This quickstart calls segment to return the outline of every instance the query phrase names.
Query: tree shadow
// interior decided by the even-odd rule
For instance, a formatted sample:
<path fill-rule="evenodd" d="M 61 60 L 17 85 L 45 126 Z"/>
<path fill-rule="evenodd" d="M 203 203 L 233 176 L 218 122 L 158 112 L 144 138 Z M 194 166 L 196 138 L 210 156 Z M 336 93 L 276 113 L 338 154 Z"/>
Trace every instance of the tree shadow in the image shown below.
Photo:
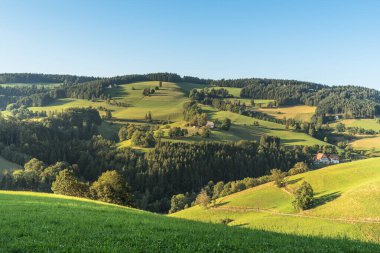
<path fill-rule="evenodd" d="M 227 202 L 222 202 L 216 203 L 211 207 L 215 208 L 223 206 L 229 203 L 229 201 L 225 201 Z"/>
<path fill-rule="evenodd" d="M 290 184 L 294 184 L 304 179 L 302 178 L 304 177 L 300 178 L 299 178 L 287 181 L 288 186 Z"/>
<path fill-rule="evenodd" d="M 323 205 L 336 199 L 340 197 L 341 196 L 341 192 L 339 191 L 335 191 L 337 192 L 330 193 L 319 197 L 314 200 L 313 208 L 315 208 L 319 206 Z"/>
<path fill-rule="evenodd" d="M 233 225 L 233 227 L 242 227 L 247 226 L 250 224 L 248 223 L 243 223 L 239 224 Z"/>

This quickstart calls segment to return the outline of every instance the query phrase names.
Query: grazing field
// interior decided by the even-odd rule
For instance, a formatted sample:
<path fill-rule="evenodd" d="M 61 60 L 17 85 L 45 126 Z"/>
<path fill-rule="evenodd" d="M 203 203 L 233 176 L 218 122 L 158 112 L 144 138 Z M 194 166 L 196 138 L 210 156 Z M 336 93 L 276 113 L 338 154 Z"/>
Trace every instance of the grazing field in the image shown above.
<path fill-rule="evenodd" d="M 380 243 L 380 158 L 375 158 L 337 165 L 293 176 L 288 179 L 288 187 L 279 189 L 272 183 L 266 184 L 239 192 L 217 200 L 217 206 L 207 209 L 197 206 L 176 213 L 170 216 L 216 223 L 222 219 L 232 219 L 231 226 L 240 226 L 269 231 L 295 234 L 300 235 L 315 235 L 338 238 L 342 236 L 352 239 Z M 314 208 L 298 213 L 292 206 L 292 192 L 304 181 L 310 182 L 316 195 L 316 200 Z"/>
<path fill-rule="evenodd" d="M 380 151 L 380 136 L 378 135 L 374 136 L 364 136 L 358 137 L 358 139 L 350 143 L 351 146 L 356 149 L 363 150 L 369 150 L 373 149 L 376 151 Z"/>
<path fill-rule="evenodd" d="M 117 124 L 113 125 L 103 124 L 100 129 L 100 133 L 104 136 L 111 138 L 118 130 L 119 125 L 128 122 L 145 122 L 145 115 L 150 111 L 154 120 L 168 120 L 176 122 L 181 122 L 183 118 L 183 104 L 188 101 L 188 93 L 191 89 L 204 87 L 203 85 L 187 83 L 182 83 L 178 84 L 174 83 L 164 82 L 162 87 L 150 96 L 143 96 L 142 91 L 146 88 L 153 89 L 158 86 L 158 82 L 142 82 L 130 84 L 120 85 L 118 87 L 110 88 L 107 92 L 115 101 L 127 104 L 127 108 L 110 104 L 105 101 L 94 101 L 79 99 L 73 99 L 69 98 L 57 100 L 49 105 L 42 107 L 29 107 L 33 111 L 59 112 L 69 108 L 78 107 L 92 107 L 97 108 L 101 107 L 111 110 L 113 119 Z M 259 140 L 260 136 L 264 134 L 277 136 L 282 139 L 284 144 L 291 145 L 315 145 L 313 144 L 325 145 L 326 143 L 318 140 L 306 134 L 288 130 L 282 125 L 270 122 L 258 120 L 230 112 L 223 111 L 219 111 L 209 106 L 202 106 L 206 111 L 212 120 L 217 119 L 223 119 L 227 117 L 232 120 L 233 125 L 230 131 L 214 131 L 209 140 L 224 141 L 255 140 Z M 170 140 L 173 141 L 190 141 L 188 142 L 203 140 L 199 135 L 178 140 Z M 255 100 L 255 103 L 267 103 L 271 100 Z M 260 123 L 259 127 L 252 126 L 255 121 Z M 130 143 L 125 143 L 120 146 L 131 146 Z M 105 111 L 100 111 L 101 115 L 105 115 Z M 236 88 L 229 88 L 236 92 Z"/>
<path fill-rule="evenodd" d="M 345 127 L 356 127 L 365 129 L 369 130 L 380 131 L 380 123 L 378 123 L 376 119 L 346 119 L 339 121 L 347 126 Z"/>
<path fill-rule="evenodd" d="M 282 119 L 285 118 L 289 119 L 290 118 L 303 121 L 310 121 L 316 110 L 316 107 L 303 105 L 298 105 L 300 106 L 283 107 L 275 108 L 262 108 L 258 109 L 258 110 L 268 114 L 278 119 Z"/>
<path fill-rule="evenodd" d="M 211 86 L 208 88 L 213 88 L 217 90 L 222 88 L 226 90 L 232 95 L 236 98 L 240 98 L 240 96 L 242 88 L 228 87 Z"/>
<path fill-rule="evenodd" d="M 248 229 L 240 227 L 231 227 L 219 224 L 210 224 L 174 218 L 109 204 L 81 199 L 41 193 L 0 191 L 0 212 L 2 216 L 7 218 L 0 219 L 0 252 L 7 252 L 290 252 L 375 252 L 380 250 L 380 245 L 342 239 L 332 239 L 320 237 L 300 236 Z"/>
<path fill-rule="evenodd" d="M 304 133 L 297 132 L 290 130 L 286 130 L 284 125 L 278 124 L 273 122 L 258 120 L 254 118 L 249 117 L 227 111 L 218 111 L 211 107 L 207 106 L 203 106 L 203 108 L 208 114 L 212 120 L 218 119 L 221 120 L 225 118 L 230 118 L 233 124 L 229 131 L 213 131 L 214 135 L 212 138 L 219 140 L 235 141 L 242 140 L 259 140 L 261 135 L 265 134 L 280 137 L 283 144 L 290 145 L 326 145 L 326 143 L 310 136 Z M 252 126 L 255 121 L 259 122 L 259 126 Z"/>
<path fill-rule="evenodd" d="M 183 84 L 179 85 L 172 83 L 164 82 L 162 87 L 153 94 L 149 96 L 144 96 L 142 93 L 145 88 L 153 89 L 158 86 L 158 82 L 139 82 L 141 83 L 136 83 L 121 85 L 109 89 L 107 93 L 112 96 L 113 100 L 127 104 L 127 107 L 118 106 L 109 104 L 105 101 L 92 101 L 80 99 L 73 99 L 69 98 L 65 99 L 60 99 L 47 106 L 41 107 L 31 107 L 30 109 L 34 111 L 61 111 L 68 108 L 79 107 L 89 107 L 91 106 L 95 108 L 102 107 L 111 110 L 114 120 L 118 121 L 141 121 L 145 119 L 145 115 L 150 111 L 154 120 L 178 120 L 183 118 L 182 114 L 183 110 L 182 105 L 189 100 L 186 94 L 187 90 L 185 90 L 200 86 L 193 84 Z"/>
<path fill-rule="evenodd" d="M 0 177 L 2 174 L 3 170 L 11 170 L 20 168 L 23 167 L 19 165 L 11 162 L 7 160 L 0 156 Z"/>

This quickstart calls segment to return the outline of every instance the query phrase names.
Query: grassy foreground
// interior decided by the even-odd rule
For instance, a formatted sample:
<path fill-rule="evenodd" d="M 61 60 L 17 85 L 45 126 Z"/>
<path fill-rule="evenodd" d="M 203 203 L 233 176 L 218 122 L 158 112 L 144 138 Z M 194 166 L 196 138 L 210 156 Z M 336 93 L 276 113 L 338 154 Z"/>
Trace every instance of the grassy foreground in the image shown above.
<path fill-rule="evenodd" d="M 0 228 L 0 252 L 375 252 L 380 250 L 380 245 L 337 239 L 294 236 L 215 224 L 209 224 L 172 218 L 128 208 L 80 199 L 47 194 L 24 192 L 12 192 L 0 191 Z"/>
<path fill-rule="evenodd" d="M 300 235 L 311 235 L 326 236 L 338 238 L 343 236 L 352 239 L 380 243 L 380 158 L 374 158 L 350 163 L 342 164 L 289 177 L 288 187 L 280 189 L 270 183 L 253 188 L 219 199 L 216 207 L 207 209 L 196 206 L 176 213 L 171 216 L 216 223 L 227 218 L 234 220 L 229 225 Z M 316 197 L 316 204 L 314 208 L 300 213 L 296 212 L 292 205 L 293 198 L 292 193 L 304 180 L 312 184 Z"/>

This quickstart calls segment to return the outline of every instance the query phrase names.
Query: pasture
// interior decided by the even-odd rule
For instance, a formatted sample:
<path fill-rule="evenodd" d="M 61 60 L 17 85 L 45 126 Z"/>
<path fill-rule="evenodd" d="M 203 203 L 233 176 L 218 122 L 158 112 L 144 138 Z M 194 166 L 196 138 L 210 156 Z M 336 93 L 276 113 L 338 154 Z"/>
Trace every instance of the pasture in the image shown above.
<path fill-rule="evenodd" d="M 154 120 L 167 120 L 174 121 L 182 119 L 182 107 L 185 102 L 189 100 L 186 94 L 187 90 L 186 89 L 192 89 L 192 87 L 199 87 L 199 85 L 193 84 L 183 84 L 179 85 L 174 83 L 163 82 L 163 86 L 149 96 L 144 96 L 142 93 L 145 88 L 153 89 L 158 86 L 158 82 L 141 82 L 122 85 L 108 89 L 107 94 L 111 95 L 114 102 L 124 103 L 127 106 L 119 106 L 111 104 L 101 100 L 95 101 L 67 98 L 63 99 L 59 99 L 47 106 L 41 107 L 30 107 L 29 109 L 33 111 L 46 111 L 48 112 L 55 111 L 59 112 L 69 108 L 78 107 L 90 107 L 97 108 L 102 107 L 112 111 L 113 120 L 121 122 L 136 121 L 144 121 L 146 113 L 151 112 L 152 116 Z M 101 110 L 101 114 L 105 114 Z"/>
<path fill-rule="evenodd" d="M 258 110 L 265 113 L 270 115 L 278 119 L 284 119 L 282 118 L 293 119 L 307 122 L 311 122 L 310 121 L 316 110 L 316 107 L 303 105 L 299 105 L 297 106 L 286 107 L 270 108 L 259 108 Z"/>
<path fill-rule="evenodd" d="M 82 199 L 41 193 L 0 191 L 0 212 L 5 219 L 0 219 L 0 252 L 193 252 L 308 252 L 375 252 L 380 250 L 380 245 L 348 240 L 347 238 L 335 239 L 313 236 L 301 236 L 249 229 L 237 226 L 235 227 L 218 224 L 210 224 L 159 215 L 124 207 Z"/>
<path fill-rule="evenodd" d="M 369 130 L 380 131 L 380 123 L 378 123 L 376 119 L 345 119 L 340 121 L 338 121 L 346 125 L 346 127 L 356 127 L 365 129 Z"/>
<path fill-rule="evenodd" d="M 218 199 L 216 207 L 211 207 L 207 209 L 197 206 L 186 209 L 170 216 L 215 223 L 226 218 L 232 219 L 231 226 L 240 226 L 269 231 L 302 235 L 315 235 L 334 238 L 345 237 L 355 240 L 368 241 L 380 243 L 380 185 L 380 158 L 375 158 L 337 165 L 289 177 L 287 188 L 277 188 L 272 182 L 267 184 L 252 188 Z M 310 182 L 314 190 L 316 199 L 314 208 L 298 213 L 292 206 L 292 192 L 304 181 Z"/>

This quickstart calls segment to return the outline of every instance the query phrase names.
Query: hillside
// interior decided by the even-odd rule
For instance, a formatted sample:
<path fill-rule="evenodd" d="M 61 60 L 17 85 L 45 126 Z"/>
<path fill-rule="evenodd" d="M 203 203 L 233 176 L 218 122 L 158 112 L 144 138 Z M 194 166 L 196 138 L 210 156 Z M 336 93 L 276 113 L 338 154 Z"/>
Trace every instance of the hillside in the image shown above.
<path fill-rule="evenodd" d="M 206 209 L 197 206 L 175 213 L 170 216 L 210 222 L 216 222 L 221 219 L 229 218 L 233 220 L 229 225 L 248 227 L 256 229 L 302 235 L 320 235 L 332 237 L 344 236 L 353 239 L 367 241 L 380 242 L 380 215 L 378 211 L 380 207 L 380 158 L 375 158 L 332 166 L 322 169 L 308 172 L 290 177 L 286 189 L 280 189 L 270 183 L 246 190 L 217 200 L 217 207 Z M 316 206 L 309 210 L 297 213 L 292 206 L 292 193 L 303 180 L 309 182 L 312 186 L 316 195 Z"/>
<path fill-rule="evenodd" d="M 0 214 L 8 219 L 0 219 L 0 252 L 7 252 L 160 252 L 283 252 L 339 252 L 374 252 L 380 250 L 380 245 L 344 240 L 287 235 L 215 224 L 209 224 L 172 218 L 128 208 L 82 199 L 47 194 L 24 192 L 12 192 L 0 191 Z"/>
<path fill-rule="evenodd" d="M 101 115 L 105 115 L 104 109 L 112 111 L 112 122 L 123 125 L 128 122 L 137 123 L 145 123 L 145 115 L 150 112 L 154 120 L 168 120 L 175 123 L 171 126 L 182 126 L 186 123 L 183 120 L 183 104 L 189 101 L 188 94 L 192 89 L 206 87 L 202 84 L 163 82 L 162 87 L 155 91 L 155 93 L 149 96 L 143 96 L 142 91 L 147 88 L 153 89 L 159 85 L 159 82 L 153 81 L 148 82 L 141 82 L 119 85 L 115 87 L 107 88 L 106 93 L 112 97 L 112 101 L 125 104 L 125 106 L 118 106 L 99 99 L 94 101 L 82 99 L 66 98 L 58 99 L 46 106 L 38 107 L 30 107 L 29 109 L 36 112 L 46 111 L 47 112 L 60 112 L 69 108 L 82 107 L 87 107 L 100 108 Z M 219 131 L 213 130 L 210 140 L 221 141 L 259 140 L 262 135 L 271 135 L 280 137 L 285 145 L 326 145 L 328 144 L 304 133 L 297 132 L 292 130 L 286 130 L 284 125 L 279 124 L 272 122 L 260 120 L 228 111 L 220 111 L 210 106 L 203 106 L 203 109 L 211 120 L 230 118 L 233 124 L 230 131 Z M 101 133 L 106 132 L 106 137 L 117 133 L 117 128 L 103 127 Z M 298 107 L 283 109 L 287 111 L 287 116 L 298 115 Z M 179 140 L 186 142 L 202 141 L 202 138 L 190 136 Z M 238 97 L 237 91 L 241 88 L 226 88 Z M 255 100 L 256 103 L 266 103 L 271 100 Z M 259 122 L 260 127 L 253 127 L 255 121 Z M 131 146 L 123 142 L 122 146 Z M 313 114 L 309 109 L 307 115 Z M 188 132 L 192 132 L 192 128 L 188 128 Z M 179 141 L 177 140 L 165 139 L 172 141 Z"/>

